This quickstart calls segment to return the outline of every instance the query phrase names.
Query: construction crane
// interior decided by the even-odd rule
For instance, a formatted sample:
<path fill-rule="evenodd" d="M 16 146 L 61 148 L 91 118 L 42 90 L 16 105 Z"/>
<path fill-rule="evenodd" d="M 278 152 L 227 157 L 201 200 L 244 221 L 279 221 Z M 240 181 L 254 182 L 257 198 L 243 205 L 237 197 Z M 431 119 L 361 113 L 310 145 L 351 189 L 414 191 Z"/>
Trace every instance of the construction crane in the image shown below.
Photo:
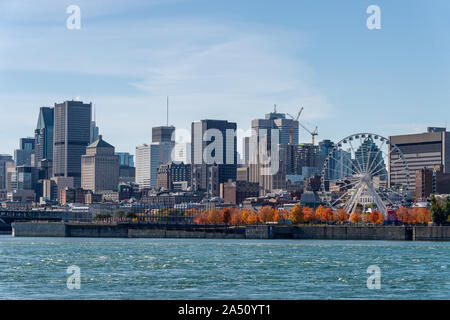
<path fill-rule="evenodd" d="M 319 135 L 318 134 L 318 127 L 316 126 L 314 131 L 310 131 L 308 128 L 303 125 L 304 124 L 299 123 L 302 128 L 306 130 L 311 135 L 312 139 L 312 145 L 316 144 L 315 143 L 315 136 Z"/>
<path fill-rule="evenodd" d="M 288 113 L 286 114 L 289 116 L 293 119 L 294 119 L 294 121 L 290 129 L 289 130 L 289 145 L 292 145 L 293 141 L 293 133 L 295 128 L 299 122 L 298 121 L 299 118 L 304 108 L 302 106 L 298 113 L 295 119 L 294 118 L 293 116 Z"/>

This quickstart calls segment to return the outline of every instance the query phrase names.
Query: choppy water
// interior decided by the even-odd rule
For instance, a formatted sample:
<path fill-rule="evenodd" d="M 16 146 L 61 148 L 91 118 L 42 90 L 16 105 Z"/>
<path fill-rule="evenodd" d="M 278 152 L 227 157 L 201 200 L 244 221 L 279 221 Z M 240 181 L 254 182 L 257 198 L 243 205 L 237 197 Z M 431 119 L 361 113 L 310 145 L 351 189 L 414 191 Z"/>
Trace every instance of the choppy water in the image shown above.
<path fill-rule="evenodd" d="M 14 238 L 10 236 L 0 236 L 0 299 L 450 299 L 450 242 L 425 242 L 272 240 L 136 239 L 39 238 Z M 81 289 L 72 291 L 67 288 L 67 268 L 73 264 L 81 268 Z M 369 265 L 378 265 L 381 270 L 381 289 L 369 290 L 366 285 Z"/>

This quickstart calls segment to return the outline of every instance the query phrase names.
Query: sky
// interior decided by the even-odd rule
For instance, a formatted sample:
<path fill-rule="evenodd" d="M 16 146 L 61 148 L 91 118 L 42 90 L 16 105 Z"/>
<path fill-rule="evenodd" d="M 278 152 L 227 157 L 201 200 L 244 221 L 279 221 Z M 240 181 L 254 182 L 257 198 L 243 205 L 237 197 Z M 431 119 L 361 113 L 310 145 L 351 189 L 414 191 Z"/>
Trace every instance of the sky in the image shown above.
<path fill-rule="evenodd" d="M 385 136 L 422 132 L 429 126 L 446 126 L 450 116 L 450 22 L 449 16 L 450 0 L 421 1 L 417 0 L 276 1 L 268 0 L 168 0 L 128 1 L 0 0 L 0 153 L 12 154 L 21 137 L 34 136 L 40 106 L 49 106 L 79 97 L 83 102 L 92 102 L 96 110 L 96 120 L 104 139 L 115 146 L 117 151 L 134 153 L 136 145 L 151 142 L 151 127 L 166 124 L 166 97 L 169 96 L 169 123 L 184 133 L 189 133 L 191 122 L 203 119 L 221 119 L 237 122 L 240 129 L 249 131 L 252 119 L 263 118 L 277 103 L 277 111 L 296 115 L 300 107 L 305 107 L 299 121 L 311 129 L 318 125 L 319 136 L 315 139 L 330 139 L 336 141 L 356 132 L 371 132 Z M 369 30 L 365 22 L 370 15 L 365 11 L 369 5 L 379 5 L 381 12 L 381 29 Z M 78 5 L 81 11 L 81 28 L 76 30 L 67 29 L 66 21 L 70 15 L 65 11 L 69 5 Z M 300 127 L 300 142 L 310 142 L 311 136 Z"/>

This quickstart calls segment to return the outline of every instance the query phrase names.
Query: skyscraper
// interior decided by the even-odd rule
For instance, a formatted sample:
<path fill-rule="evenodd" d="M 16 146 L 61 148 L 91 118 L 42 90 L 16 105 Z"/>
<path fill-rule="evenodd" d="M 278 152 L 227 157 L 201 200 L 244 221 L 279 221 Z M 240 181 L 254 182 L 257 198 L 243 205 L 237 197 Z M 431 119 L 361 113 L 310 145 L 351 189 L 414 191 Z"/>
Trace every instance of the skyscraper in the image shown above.
<path fill-rule="evenodd" d="M 44 159 L 51 160 L 53 159 L 53 145 L 54 123 L 54 109 L 50 107 L 41 107 L 35 132 L 35 164 L 39 167 L 39 162 Z"/>
<path fill-rule="evenodd" d="M 342 150 L 333 150 L 335 145 L 332 141 L 328 140 L 322 140 L 319 144 L 321 160 L 320 165 L 320 170 L 322 170 L 323 165 L 323 161 L 330 155 L 332 156 L 329 158 L 327 167 L 325 169 L 325 179 L 333 181 L 337 180 L 353 175 L 353 163 L 350 152 Z"/>
<path fill-rule="evenodd" d="M 81 180 L 81 185 L 83 189 L 95 192 L 108 191 L 117 191 L 119 180 L 119 171 L 120 161 L 119 156 L 114 154 L 115 148 L 111 145 L 102 139 L 102 135 L 99 135 L 98 139 L 86 147 L 86 154 L 81 157 L 81 167 L 82 171 Z"/>
<path fill-rule="evenodd" d="M 172 138 L 174 131 L 175 133 L 175 127 L 173 126 L 161 126 L 157 127 L 153 127 L 152 130 L 152 142 L 155 143 L 174 143 L 173 136 Z"/>
<path fill-rule="evenodd" d="M 157 171 L 160 164 L 160 155 L 161 145 L 157 143 L 153 143 L 151 144 L 146 144 L 136 147 L 136 151 L 135 160 L 136 165 L 135 182 L 139 185 L 140 189 L 149 188 L 156 188 L 157 176 Z"/>
<path fill-rule="evenodd" d="M 353 168 L 355 173 L 359 170 L 363 172 L 371 169 L 375 170 L 374 173 L 375 176 L 380 176 L 380 179 L 387 180 L 387 175 L 386 164 L 384 160 L 382 150 L 374 143 L 373 138 L 369 136 L 363 142 L 355 152 L 355 159 L 353 162 Z"/>
<path fill-rule="evenodd" d="M 135 161 L 136 165 L 135 176 L 135 181 L 141 188 L 156 188 L 157 184 L 157 175 L 158 169 L 161 164 L 166 164 L 172 161 L 172 154 L 175 144 L 172 136 L 175 130 L 175 126 L 161 126 L 152 128 L 152 144 L 146 144 L 136 147 L 136 152 Z"/>
<path fill-rule="evenodd" d="M 120 160 L 120 164 L 121 166 L 134 167 L 134 156 L 127 152 L 116 152 L 115 154 L 119 156 Z"/>
<path fill-rule="evenodd" d="M 178 162 L 182 162 L 186 164 L 190 164 L 191 162 L 191 143 L 187 142 L 181 142 L 175 144 L 173 155 L 173 159 L 171 160 Z"/>
<path fill-rule="evenodd" d="M 295 161 L 296 150 L 299 142 L 299 134 L 298 123 L 292 119 L 286 119 L 286 114 L 280 113 L 275 111 L 267 114 L 264 119 L 256 119 L 251 121 L 252 129 L 252 136 L 249 142 L 249 181 L 259 183 L 260 189 L 262 195 L 277 190 L 286 188 L 286 172 L 296 172 Z M 266 155 L 271 158 L 270 164 L 264 164 L 260 150 L 267 150 Z M 268 167 L 279 168 L 271 174 L 263 174 Z M 278 133 L 278 141 L 272 141 L 272 133 Z M 292 144 L 290 144 L 290 136 L 292 132 Z M 275 150 L 278 154 L 274 154 Z"/>
<path fill-rule="evenodd" d="M 13 168 L 14 166 L 14 161 L 12 155 L 0 154 L 0 189 L 6 189 L 7 179 L 7 172 L 9 168 Z"/>
<path fill-rule="evenodd" d="M 15 163 L 16 167 L 21 166 L 31 166 L 32 164 L 32 157 L 34 153 L 35 149 L 35 139 L 33 138 L 21 138 L 20 140 L 20 144 L 19 149 L 14 150 L 14 155 Z"/>
<path fill-rule="evenodd" d="M 97 140 L 99 136 L 99 127 L 97 126 L 95 121 L 91 121 L 90 130 L 90 143 L 91 143 Z"/>
<path fill-rule="evenodd" d="M 80 101 L 71 100 L 58 104 L 55 103 L 54 112 L 54 132 L 53 175 L 56 177 L 74 177 L 74 187 L 81 187 L 81 156 L 85 154 L 86 148 L 89 144 L 90 140 L 91 112 L 92 108 L 92 103 L 86 104 Z"/>
<path fill-rule="evenodd" d="M 405 157 L 410 172 L 409 187 L 410 190 L 414 190 L 416 185 L 415 180 L 417 172 L 424 168 L 432 169 L 437 168 L 442 168 L 442 173 L 450 173 L 450 133 L 444 128 L 428 127 L 426 133 L 413 134 L 393 136 L 389 137 L 390 141 L 396 145 L 401 151 Z M 389 185 L 392 187 L 397 184 L 401 185 L 405 183 L 407 179 L 407 174 L 405 166 L 398 153 L 394 151 L 391 146 L 389 153 Z"/>
<path fill-rule="evenodd" d="M 191 151 L 192 173 L 193 179 L 192 184 L 195 190 L 206 191 L 215 196 L 219 194 L 219 190 L 216 186 L 229 180 L 236 181 L 237 157 L 237 144 L 236 131 L 237 127 L 236 123 L 223 120 L 211 120 L 209 119 L 191 123 Z M 216 146 L 215 150 L 209 149 L 213 146 Z M 204 155 L 209 158 L 211 159 L 205 159 Z M 210 169 L 214 167 L 217 169 Z M 216 139 L 222 139 L 221 141 Z"/>

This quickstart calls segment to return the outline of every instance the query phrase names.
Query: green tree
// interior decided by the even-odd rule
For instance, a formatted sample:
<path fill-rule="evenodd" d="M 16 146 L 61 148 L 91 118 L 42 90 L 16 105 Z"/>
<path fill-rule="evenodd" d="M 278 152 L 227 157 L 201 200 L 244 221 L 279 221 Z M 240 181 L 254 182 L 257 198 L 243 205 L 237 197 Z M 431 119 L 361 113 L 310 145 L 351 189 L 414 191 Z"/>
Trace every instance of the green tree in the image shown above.
<path fill-rule="evenodd" d="M 432 221 L 437 224 L 443 224 L 447 219 L 447 214 L 445 211 L 446 209 L 441 204 L 435 196 L 436 195 L 432 195 L 430 199 L 431 201 L 431 207 L 430 209 L 432 217 Z M 447 204 L 447 199 L 446 202 Z"/>
<path fill-rule="evenodd" d="M 114 217 L 117 218 L 121 218 L 125 217 L 125 212 L 121 210 L 116 210 L 114 213 Z"/>
<path fill-rule="evenodd" d="M 444 218 L 443 216 L 444 221 L 448 221 L 448 220 L 450 217 L 450 196 L 448 196 L 445 201 L 443 207 L 443 212 Z"/>
<path fill-rule="evenodd" d="M 132 212 L 127 212 L 125 216 L 127 219 L 132 219 L 137 217 L 136 213 Z"/>
<path fill-rule="evenodd" d="M 111 215 L 107 213 L 105 214 L 96 214 L 93 218 L 94 221 L 106 219 L 111 218 Z"/>

